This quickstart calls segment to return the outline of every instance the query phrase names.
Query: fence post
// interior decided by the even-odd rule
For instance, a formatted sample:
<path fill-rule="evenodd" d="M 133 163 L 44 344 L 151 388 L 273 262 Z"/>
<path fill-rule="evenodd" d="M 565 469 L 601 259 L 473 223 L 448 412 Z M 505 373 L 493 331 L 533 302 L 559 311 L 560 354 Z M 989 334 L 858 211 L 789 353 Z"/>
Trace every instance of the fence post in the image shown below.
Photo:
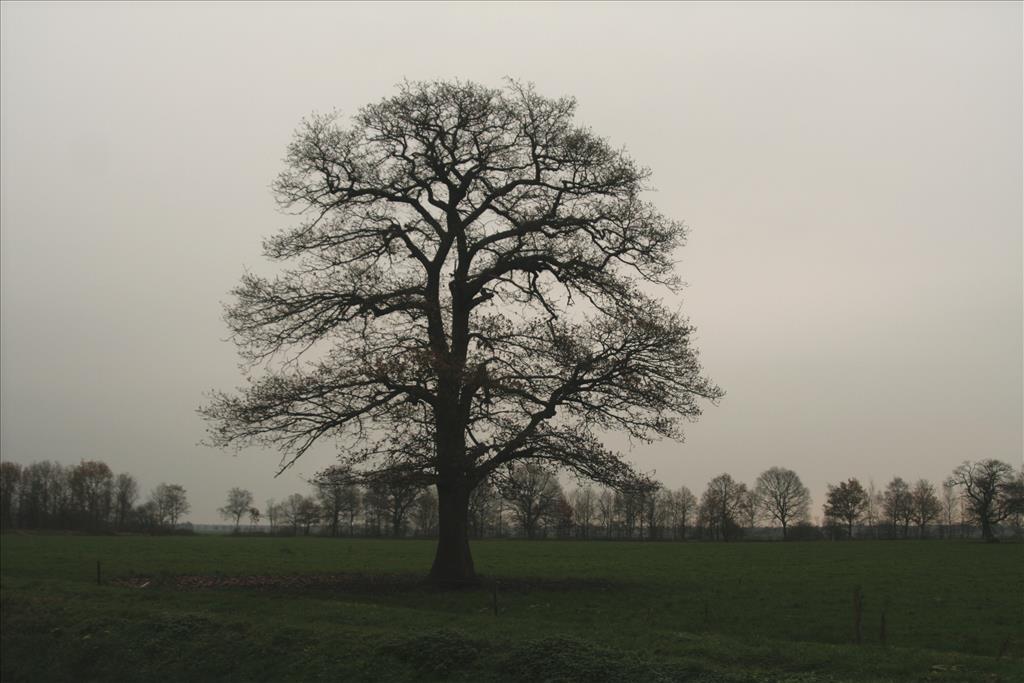
<path fill-rule="evenodd" d="M 97 560 L 96 565 L 96 581 L 97 585 L 101 585 L 101 564 L 99 560 Z"/>
<path fill-rule="evenodd" d="M 498 582 L 496 579 L 492 584 L 492 603 L 494 616 L 497 617 L 498 615 Z"/>

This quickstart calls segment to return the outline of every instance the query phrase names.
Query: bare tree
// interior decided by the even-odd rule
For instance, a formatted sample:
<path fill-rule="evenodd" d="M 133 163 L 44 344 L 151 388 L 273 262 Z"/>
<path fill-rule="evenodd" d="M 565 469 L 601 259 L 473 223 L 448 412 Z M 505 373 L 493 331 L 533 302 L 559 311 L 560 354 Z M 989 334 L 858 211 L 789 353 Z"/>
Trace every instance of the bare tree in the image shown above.
<path fill-rule="evenodd" d="M 439 583 L 464 583 L 475 578 L 468 540 L 469 493 L 496 470 L 516 461 L 541 459 L 592 480 L 619 487 L 641 477 L 621 456 L 602 445 L 600 432 L 614 429 L 637 439 L 681 438 L 681 422 L 700 415 L 699 399 L 717 400 L 723 392 L 702 376 L 688 322 L 647 293 L 646 283 L 675 288 L 674 252 L 684 239 L 684 224 L 666 218 L 643 198 L 649 173 L 588 129 L 573 124 L 574 100 L 549 99 L 516 82 L 498 91 L 465 82 L 405 83 L 396 96 L 361 109 L 350 128 L 340 126 L 333 115 L 304 121 L 287 153 L 287 168 L 274 185 L 280 204 L 309 218 L 264 242 L 268 258 L 293 263 L 278 279 L 245 275 L 225 316 L 243 358 L 249 362 L 254 382 L 239 395 L 215 392 L 201 412 L 211 421 L 210 442 L 219 446 L 258 443 L 281 448 L 283 470 L 324 437 L 344 440 L 348 463 L 368 479 L 397 471 L 438 488 L 439 536 L 431 577 Z"/>
<path fill-rule="evenodd" d="M 873 479 L 870 479 L 866 492 L 866 503 L 863 516 L 864 522 L 868 529 L 870 537 L 877 539 L 879 535 L 880 516 L 884 506 L 884 496 L 882 492 L 878 491 Z"/>
<path fill-rule="evenodd" d="M 328 468 L 319 474 L 313 481 L 323 518 L 326 523 L 331 536 L 338 536 L 343 519 L 348 521 L 348 534 L 352 534 L 354 519 L 359 512 L 361 495 L 349 469 L 335 466 Z"/>
<path fill-rule="evenodd" d="M 559 492 L 552 512 L 548 519 L 554 528 L 556 537 L 561 538 L 570 538 L 575 527 L 574 509 L 561 487 L 559 487 Z"/>
<path fill-rule="evenodd" d="M 321 511 L 314 498 L 308 495 L 303 497 L 297 509 L 294 520 L 295 526 L 302 528 L 304 535 L 309 535 L 312 527 L 317 525 L 321 517 Z"/>
<path fill-rule="evenodd" d="M 918 538 L 925 538 L 927 525 L 939 517 L 943 509 L 940 501 L 936 495 L 934 486 L 926 480 L 920 479 L 915 484 L 911 492 L 910 516 L 918 529 Z"/>
<path fill-rule="evenodd" d="M 155 532 L 164 526 L 163 522 L 160 517 L 160 511 L 157 502 L 151 497 L 150 499 L 135 508 L 132 513 L 133 519 L 133 527 L 150 532 Z"/>
<path fill-rule="evenodd" d="M 642 504 L 642 495 L 638 492 L 638 487 L 628 489 L 616 490 L 613 495 L 614 523 L 617 529 L 617 536 L 632 539 L 635 533 L 641 512 Z"/>
<path fill-rule="evenodd" d="M 115 524 L 118 529 L 122 529 L 126 527 L 139 494 L 138 483 L 132 475 L 125 473 L 117 474 L 114 484 L 114 508 Z"/>
<path fill-rule="evenodd" d="M 480 538 L 487 534 L 489 528 L 497 526 L 501 500 L 493 484 L 488 480 L 476 486 L 470 496 L 469 509 L 469 515 L 472 533 L 475 537 Z"/>
<path fill-rule="evenodd" d="M 301 529 L 305 535 L 309 535 L 311 528 L 318 522 L 321 512 L 314 498 L 297 493 L 293 493 L 280 504 L 279 511 L 282 523 L 290 526 L 292 534 L 298 534 Z"/>
<path fill-rule="evenodd" d="M 510 503 L 513 512 L 523 532 L 531 539 L 536 537 L 539 527 L 550 517 L 556 513 L 562 492 L 556 477 L 551 471 L 536 463 L 518 463 L 499 481 L 499 490 L 504 499 Z"/>
<path fill-rule="evenodd" d="M 1 461 L 0 466 L 0 528 L 11 528 L 15 526 L 16 520 L 16 512 L 18 504 L 18 493 L 21 479 L 22 469 L 20 464 L 9 461 Z"/>
<path fill-rule="evenodd" d="M 596 497 L 592 486 L 586 485 L 577 488 L 573 493 L 571 498 L 571 502 L 574 512 L 574 518 L 576 522 L 576 527 L 580 536 L 585 539 L 589 538 L 595 510 L 596 502 Z"/>
<path fill-rule="evenodd" d="M 1019 538 L 1024 535 L 1024 465 L 1022 465 L 1011 482 L 1004 490 L 1006 496 L 1009 502 L 1007 506 L 1009 510 L 1008 518 L 1014 531 L 1015 538 Z"/>
<path fill-rule="evenodd" d="M 715 539 L 730 540 L 738 537 L 741 532 L 740 524 L 748 493 L 745 485 L 736 481 L 726 472 L 709 481 L 701 500 L 701 516 L 706 531 Z"/>
<path fill-rule="evenodd" d="M 255 507 L 251 507 L 248 511 L 248 515 L 250 526 L 250 531 L 254 530 L 259 523 L 261 518 L 261 513 L 259 509 Z"/>
<path fill-rule="evenodd" d="M 659 513 L 663 508 L 660 503 L 664 490 L 661 483 L 653 482 L 640 488 L 636 491 L 639 513 L 640 540 L 644 540 L 645 528 L 647 539 L 654 539 L 658 538 L 660 526 L 663 520 Z"/>
<path fill-rule="evenodd" d="M 845 524 L 848 537 L 853 540 L 854 526 L 863 515 L 868 505 L 868 498 L 867 493 L 857 479 L 852 478 L 836 486 L 828 485 L 825 509 L 826 519 L 841 521 Z"/>
<path fill-rule="evenodd" d="M 660 485 L 653 497 L 653 509 L 650 519 L 650 539 L 662 539 L 672 535 L 673 528 L 673 520 L 675 501 L 675 493 Z"/>
<path fill-rule="evenodd" d="M 377 477 L 369 487 L 374 496 L 378 506 L 385 515 L 390 525 L 392 536 L 397 538 L 405 534 L 407 519 L 412 508 L 422 490 L 415 479 L 392 475 Z"/>
<path fill-rule="evenodd" d="M 697 507 L 697 499 L 687 487 L 683 486 L 676 491 L 672 492 L 671 507 L 671 524 L 673 528 L 673 533 L 675 537 L 681 540 L 685 540 L 688 525 L 695 514 Z"/>
<path fill-rule="evenodd" d="M 411 515 L 418 535 L 425 536 L 433 536 L 437 529 L 438 507 L 437 498 L 432 486 L 420 491 L 414 502 Z"/>
<path fill-rule="evenodd" d="M 942 506 L 943 532 L 943 538 L 949 538 L 953 536 L 954 519 L 959 507 L 960 496 L 956 486 L 948 480 L 942 483 L 942 497 L 941 502 Z"/>
<path fill-rule="evenodd" d="M 783 533 L 783 540 L 787 538 L 788 525 L 795 521 L 808 518 L 811 498 L 809 490 L 794 471 L 780 467 L 773 467 L 760 474 L 755 485 L 755 492 L 761 507 L 766 515 L 781 525 Z"/>
<path fill-rule="evenodd" d="M 241 518 L 250 511 L 253 500 L 253 495 L 250 491 L 236 487 L 234 487 L 229 490 L 227 497 L 226 504 L 218 510 L 224 518 L 234 520 L 235 530 L 236 534 L 239 530 Z"/>
<path fill-rule="evenodd" d="M 887 485 L 882 498 L 882 508 L 889 522 L 892 536 L 895 537 L 902 527 L 902 537 L 907 538 L 910 523 L 912 519 L 913 501 L 910 487 L 901 477 L 896 477 Z"/>
<path fill-rule="evenodd" d="M 71 527 L 71 498 L 68 471 L 59 462 L 43 461 L 29 464 L 22 469 L 19 481 L 17 498 L 19 502 L 18 517 L 18 526 L 24 528 Z"/>
<path fill-rule="evenodd" d="M 597 510 L 603 532 L 604 538 L 611 538 L 615 515 L 615 497 L 609 489 L 602 489 L 597 499 Z"/>
<path fill-rule="evenodd" d="M 164 526 L 174 529 L 180 517 L 189 512 L 190 506 L 186 497 L 186 490 L 181 485 L 161 483 L 151 493 L 150 500 L 154 503 L 158 522 L 160 526 Z"/>
<path fill-rule="evenodd" d="M 742 499 L 740 509 L 740 519 L 744 528 L 751 532 L 755 530 L 762 513 L 761 503 L 755 491 L 747 489 Z"/>
<path fill-rule="evenodd" d="M 100 461 L 83 461 L 69 471 L 68 480 L 72 507 L 87 528 L 95 529 L 105 526 L 109 520 L 113 505 L 114 476 L 108 465 Z"/>
<path fill-rule="evenodd" d="M 266 501 L 264 511 L 265 509 L 265 516 L 268 522 L 270 529 L 270 533 L 273 534 L 278 531 L 278 526 L 281 520 L 281 504 L 277 503 L 272 497 Z"/>
<path fill-rule="evenodd" d="M 1014 486 L 1015 474 L 1013 466 L 993 458 L 972 463 L 966 461 L 955 469 L 948 481 L 952 485 L 958 486 L 962 490 L 967 511 L 981 526 L 983 538 L 989 542 L 997 541 L 993 527 L 1009 517 L 1024 504 L 1024 500 Z"/>

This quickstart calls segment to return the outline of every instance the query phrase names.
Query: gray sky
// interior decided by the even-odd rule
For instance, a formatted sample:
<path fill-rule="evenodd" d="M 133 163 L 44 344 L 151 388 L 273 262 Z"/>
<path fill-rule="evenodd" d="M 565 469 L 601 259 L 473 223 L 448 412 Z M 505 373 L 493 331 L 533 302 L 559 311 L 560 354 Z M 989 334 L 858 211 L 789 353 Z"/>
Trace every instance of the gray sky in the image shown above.
<path fill-rule="evenodd" d="M 827 483 L 854 476 L 883 486 L 893 475 L 939 481 L 962 460 L 994 457 L 1019 464 L 1022 456 L 1022 7 L 1021 3 L 706 4 L 76 4 L 4 3 L 0 12 L 0 118 L 2 149 L 0 212 L 0 456 L 15 461 L 101 459 L 138 477 L 145 492 L 162 481 L 183 483 L 190 495 L 193 522 L 213 522 L 229 486 L 250 488 L 259 502 L 305 489 L 300 479 L 331 461 L 328 449 L 308 456 L 290 473 L 272 480 L 278 457 L 263 450 L 232 455 L 198 445 L 205 428 L 195 411 L 207 389 L 235 387 L 241 379 L 219 306 L 246 267 L 264 271 L 259 240 L 292 221 L 278 213 L 269 190 L 292 132 L 305 114 L 336 109 L 346 115 L 393 92 L 401 79 L 461 78 L 497 86 L 505 75 L 534 82 L 542 95 L 578 97 L 578 118 L 653 170 L 658 208 L 692 226 L 689 244 L 681 253 L 685 311 L 696 326 L 705 370 L 729 395 L 688 430 L 687 442 L 635 447 L 629 457 L 673 488 L 684 483 L 699 495 L 708 479 L 724 471 L 748 483 L 772 464 L 794 468 L 820 501 Z"/>

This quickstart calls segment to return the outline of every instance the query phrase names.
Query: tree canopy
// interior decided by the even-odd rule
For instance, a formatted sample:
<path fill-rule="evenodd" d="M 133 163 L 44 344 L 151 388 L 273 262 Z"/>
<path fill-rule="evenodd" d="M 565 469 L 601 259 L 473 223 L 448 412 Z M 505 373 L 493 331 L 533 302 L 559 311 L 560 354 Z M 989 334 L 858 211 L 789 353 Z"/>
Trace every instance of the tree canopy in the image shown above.
<path fill-rule="evenodd" d="M 402 83 L 397 95 L 362 108 L 346 128 L 335 114 L 310 117 L 299 127 L 274 188 L 280 205 L 304 218 L 263 242 L 267 258 L 290 264 L 274 279 L 246 273 L 226 310 L 226 320 L 247 366 L 251 383 L 234 393 L 215 392 L 202 411 L 211 422 L 210 441 L 217 446 L 257 444 L 280 448 L 283 470 L 325 437 L 345 444 L 341 463 L 362 479 L 396 477 L 439 486 L 440 541 L 434 576 L 473 576 L 464 526 L 469 493 L 480 482 L 523 459 L 539 461 L 600 482 L 627 488 L 643 476 L 602 442 L 601 431 L 614 430 L 640 440 L 682 437 L 681 422 L 701 414 L 699 399 L 718 400 L 723 392 L 702 375 L 688 322 L 649 293 L 651 283 L 672 289 L 680 285 L 672 260 L 686 233 L 683 223 L 667 218 L 642 197 L 650 174 L 624 152 L 573 121 L 575 100 L 544 97 L 517 81 L 500 90 L 462 82 Z"/>

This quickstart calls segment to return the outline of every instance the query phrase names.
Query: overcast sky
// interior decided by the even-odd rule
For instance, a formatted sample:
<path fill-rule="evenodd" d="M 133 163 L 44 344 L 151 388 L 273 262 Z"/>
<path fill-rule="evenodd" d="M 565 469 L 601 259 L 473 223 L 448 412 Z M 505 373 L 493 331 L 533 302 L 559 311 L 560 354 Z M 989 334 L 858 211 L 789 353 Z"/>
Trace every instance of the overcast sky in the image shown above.
<path fill-rule="evenodd" d="M 88 4 L 2 4 L 0 261 L 0 456 L 15 461 L 100 459 L 137 477 L 146 493 L 163 480 L 186 486 L 196 522 L 214 522 L 229 486 L 248 487 L 259 502 L 307 489 L 301 480 L 331 461 L 330 448 L 311 454 L 276 480 L 277 454 L 252 448 L 235 456 L 198 445 L 205 428 L 195 411 L 207 389 L 235 387 L 241 379 L 219 305 L 247 267 L 263 270 L 260 239 L 293 222 L 277 211 L 269 189 L 296 124 L 311 112 L 338 109 L 344 116 L 393 93 L 401 79 L 460 78 L 500 87 L 504 76 L 535 82 L 540 94 L 578 98 L 578 119 L 652 169 L 658 208 L 692 227 L 678 269 L 687 283 L 682 307 L 696 326 L 705 370 L 728 394 L 688 430 L 687 441 L 634 447 L 628 457 L 673 488 L 685 484 L 699 495 L 710 478 L 724 471 L 748 483 L 772 464 L 796 469 L 820 503 L 826 484 L 854 476 L 883 486 L 894 475 L 940 481 L 962 460 L 994 457 L 1019 465 L 1022 455 L 1022 8 L 1021 3 L 459 4 Z"/>

